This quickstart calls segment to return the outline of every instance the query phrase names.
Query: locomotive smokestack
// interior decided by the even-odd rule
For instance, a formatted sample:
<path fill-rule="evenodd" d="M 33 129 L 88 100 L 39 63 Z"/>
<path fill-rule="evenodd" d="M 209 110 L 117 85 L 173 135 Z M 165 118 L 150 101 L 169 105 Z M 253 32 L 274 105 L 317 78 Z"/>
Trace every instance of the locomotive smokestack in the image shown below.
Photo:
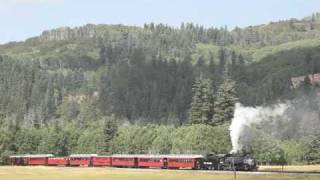
<path fill-rule="evenodd" d="M 250 127 L 253 123 L 258 123 L 265 120 L 270 120 L 274 119 L 278 116 L 282 116 L 285 112 L 288 107 L 288 105 L 284 104 L 280 104 L 270 107 L 245 107 L 243 106 L 239 103 L 237 103 L 236 106 L 233 119 L 229 129 L 230 130 L 230 134 L 232 145 L 232 149 L 230 153 L 233 154 L 238 153 L 240 152 L 242 148 L 242 144 L 240 140 L 241 135 L 244 133 L 243 131 L 246 126 Z"/>

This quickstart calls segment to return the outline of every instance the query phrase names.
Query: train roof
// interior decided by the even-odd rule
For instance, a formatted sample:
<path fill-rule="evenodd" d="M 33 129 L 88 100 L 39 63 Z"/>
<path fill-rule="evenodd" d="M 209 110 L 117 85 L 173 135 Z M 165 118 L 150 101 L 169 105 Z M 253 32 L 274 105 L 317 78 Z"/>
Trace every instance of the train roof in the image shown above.
<path fill-rule="evenodd" d="M 181 154 L 177 155 L 173 154 L 171 155 L 167 155 L 164 157 L 171 158 L 203 158 L 204 156 L 203 155 L 193 154 L 183 154 L 179 155 Z"/>
<path fill-rule="evenodd" d="M 169 154 L 165 155 L 163 154 L 116 154 L 109 156 L 100 156 L 96 154 L 72 154 L 68 157 L 75 158 L 96 157 L 109 157 L 128 158 L 201 158 L 205 157 L 203 155 L 193 154 Z M 9 157 L 12 158 L 21 158 L 25 157 L 32 158 L 49 157 L 53 157 L 55 156 L 51 154 L 24 154 L 20 155 L 13 155 Z M 62 158 L 60 157 L 54 157 L 56 158 Z"/>
<path fill-rule="evenodd" d="M 112 157 L 113 156 L 103 155 L 99 155 L 94 157 L 98 157 L 99 159 L 99 157 L 104 158 Z"/>
<path fill-rule="evenodd" d="M 160 155 L 144 154 L 114 154 L 116 155 L 112 155 L 112 157 L 128 158 L 162 158 L 163 156 L 164 155 Z"/>
<path fill-rule="evenodd" d="M 112 157 L 129 158 L 202 158 L 205 156 L 201 155 L 185 154 L 186 155 L 182 154 L 181 155 L 179 154 L 170 154 L 166 155 L 158 154 L 114 154 L 116 155 L 112 155 Z"/>
<path fill-rule="evenodd" d="M 49 157 L 54 157 L 54 155 L 52 154 L 27 154 L 23 155 L 13 155 L 9 157 L 12 158 L 21 158 L 25 157 L 30 158 L 34 158 Z"/>
<path fill-rule="evenodd" d="M 21 158 L 26 156 L 24 155 L 13 155 L 9 156 L 9 158 Z"/>
<path fill-rule="evenodd" d="M 70 158 L 75 157 L 96 157 L 99 155 L 95 154 L 72 154 L 68 157 L 72 157 Z"/>

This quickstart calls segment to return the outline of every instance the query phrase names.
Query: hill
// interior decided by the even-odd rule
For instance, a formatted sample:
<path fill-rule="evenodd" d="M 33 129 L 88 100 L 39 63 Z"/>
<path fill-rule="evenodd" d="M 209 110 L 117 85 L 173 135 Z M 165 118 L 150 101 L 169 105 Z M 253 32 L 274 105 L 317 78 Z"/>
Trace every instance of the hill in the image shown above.
<path fill-rule="evenodd" d="M 104 115 L 112 114 L 132 120 L 141 119 L 154 119 L 151 121 L 161 121 L 170 117 L 179 119 L 179 123 L 185 122 L 191 99 L 191 85 L 194 80 L 201 72 L 214 80 L 214 86 L 217 87 L 221 81 L 223 71 L 227 68 L 230 74 L 238 82 L 240 102 L 247 104 L 259 104 L 279 98 L 290 86 L 287 81 L 292 76 L 307 74 L 302 64 L 307 52 L 311 53 L 315 60 L 319 58 L 317 50 L 320 44 L 320 28 L 319 13 L 301 20 L 293 19 L 271 23 L 267 25 L 252 26 L 245 28 L 239 28 L 229 31 L 225 28 L 205 28 L 199 25 L 190 24 L 181 24 L 181 28 L 175 28 L 162 24 L 147 24 L 143 27 L 133 27 L 121 25 L 94 25 L 90 24 L 72 29 L 67 27 L 45 31 L 39 36 L 28 39 L 24 42 L 14 42 L 6 44 L 0 46 L 0 54 L 2 58 L 2 76 L 1 87 L 5 87 L 0 100 L 1 112 L 7 116 L 16 115 L 26 120 L 26 114 L 30 114 L 34 117 L 39 117 L 41 122 L 60 117 L 65 115 L 59 109 L 67 110 L 61 107 L 71 107 L 70 103 L 77 107 L 71 118 L 78 118 L 82 104 L 91 103 Z M 266 96 L 262 91 L 270 91 L 265 88 L 250 96 L 247 92 L 256 92 L 264 81 L 272 82 L 274 88 Z M 314 71 L 318 71 L 316 66 Z"/>
<path fill-rule="evenodd" d="M 208 28 L 190 23 L 183 23 L 178 29 L 162 24 L 146 24 L 142 27 L 119 25 L 95 25 L 89 24 L 81 27 L 71 28 L 66 27 L 45 31 L 39 36 L 30 38 L 23 42 L 13 42 L 0 45 L 0 153 L 3 157 L 13 153 L 53 153 L 59 155 L 66 155 L 73 152 L 84 153 L 124 153 L 146 153 L 153 151 L 160 153 L 199 153 L 210 151 L 225 153 L 230 149 L 227 126 L 230 121 L 216 127 L 198 126 L 179 126 L 189 124 L 194 81 L 199 78 L 206 78 L 213 82 L 212 89 L 216 94 L 220 94 L 219 87 L 227 77 L 234 80 L 237 97 L 242 104 L 257 106 L 296 98 L 298 94 L 314 91 L 318 91 L 318 87 L 310 87 L 307 82 L 302 88 L 292 89 L 290 78 L 320 72 L 320 13 L 300 20 L 294 19 L 273 22 L 269 24 L 229 30 L 225 28 Z M 308 135 L 314 135 L 313 131 L 295 136 L 284 132 L 292 132 L 288 125 L 288 131 L 284 131 L 278 138 L 282 140 L 295 140 Z M 271 137 L 269 147 L 278 147 L 274 151 L 278 152 L 279 148 L 280 141 L 273 141 Z M 285 146 L 291 154 L 289 145 L 295 145 L 295 141 L 291 141 Z M 258 155 L 262 161 L 269 158 L 263 149 L 264 157 Z M 289 161 L 296 162 L 303 161 L 294 157 Z M 206 141 L 199 142 L 196 137 L 206 138 Z M 299 151 L 300 158 L 305 151 Z M 306 146 L 304 140 L 300 148 Z M 309 126 L 317 127 L 317 123 Z M 277 153 L 270 153 L 276 157 Z"/>

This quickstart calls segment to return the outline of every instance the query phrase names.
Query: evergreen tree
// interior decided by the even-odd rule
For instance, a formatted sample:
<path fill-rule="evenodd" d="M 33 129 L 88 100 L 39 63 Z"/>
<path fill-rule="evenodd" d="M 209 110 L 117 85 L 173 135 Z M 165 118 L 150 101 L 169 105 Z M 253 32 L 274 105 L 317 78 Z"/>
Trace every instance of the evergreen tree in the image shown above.
<path fill-rule="evenodd" d="M 314 14 L 312 14 L 310 25 L 310 30 L 314 30 L 315 28 L 315 24 L 314 24 L 316 21 L 316 15 Z"/>
<path fill-rule="evenodd" d="M 311 74 L 315 73 L 315 63 L 314 59 L 311 54 L 312 53 L 308 52 L 305 57 L 306 68 L 307 70 L 307 74 Z"/>
<path fill-rule="evenodd" d="M 310 77 L 308 76 L 309 75 L 305 76 L 303 83 L 303 88 L 304 92 L 306 95 L 310 95 L 312 91 L 312 85 Z"/>
<path fill-rule="evenodd" d="M 191 105 L 190 119 L 192 124 L 195 124 L 200 123 L 201 115 L 202 117 L 201 110 L 202 102 L 201 85 L 201 81 L 200 79 L 196 79 L 193 85 L 192 90 L 192 95 L 193 93 Z"/>
<path fill-rule="evenodd" d="M 105 145 L 105 151 L 110 153 L 111 151 L 111 142 L 114 137 L 116 134 L 118 128 L 115 117 L 113 116 L 109 117 L 104 120 L 104 129 L 103 129 Z"/>
<path fill-rule="evenodd" d="M 210 122 L 213 116 L 214 112 L 213 113 L 214 107 L 214 98 L 212 86 L 212 83 L 210 79 L 203 79 L 202 82 L 201 93 L 202 91 L 202 106 L 201 111 L 202 109 L 201 122 L 204 124 L 210 124 Z"/>
<path fill-rule="evenodd" d="M 244 65 L 245 63 L 243 56 L 240 54 L 238 58 L 239 60 L 239 65 Z"/>
<path fill-rule="evenodd" d="M 307 148 L 307 152 L 306 154 L 308 163 L 319 163 L 320 161 L 320 134 L 319 134 L 315 136 L 314 136 L 310 142 L 308 143 Z"/>
<path fill-rule="evenodd" d="M 214 124 L 218 124 L 230 121 L 233 117 L 234 109 L 235 111 L 235 104 L 238 100 L 236 96 L 235 86 L 235 82 L 228 78 L 226 78 L 223 83 L 219 86 L 217 93 L 216 98 L 214 109 L 215 114 L 214 115 L 212 120 Z"/>
<path fill-rule="evenodd" d="M 211 119 L 213 115 L 213 110 L 214 102 L 213 104 L 214 99 L 213 94 L 212 83 L 210 79 L 206 79 L 201 77 L 200 78 L 196 80 L 194 84 L 192 89 L 193 95 L 191 105 L 190 120 L 192 124 L 200 124 L 198 123 L 205 124 L 209 124 Z"/>
<path fill-rule="evenodd" d="M 107 63 L 107 51 L 102 39 L 103 38 L 99 38 L 98 42 L 99 54 L 99 59 L 101 65 L 102 63 L 102 65 Z"/>
<path fill-rule="evenodd" d="M 222 76 L 225 70 L 226 62 L 225 56 L 225 52 L 223 48 L 222 47 L 219 51 L 219 67 L 218 72 L 219 70 L 219 75 Z"/>
<path fill-rule="evenodd" d="M 237 65 L 238 67 L 237 62 L 237 57 L 235 52 L 233 51 L 232 50 L 231 57 L 231 64 L 228 64 L 228 71 L 230 76 L 233 76 L 234 75 L 236 70 L 237 70 Z"/>

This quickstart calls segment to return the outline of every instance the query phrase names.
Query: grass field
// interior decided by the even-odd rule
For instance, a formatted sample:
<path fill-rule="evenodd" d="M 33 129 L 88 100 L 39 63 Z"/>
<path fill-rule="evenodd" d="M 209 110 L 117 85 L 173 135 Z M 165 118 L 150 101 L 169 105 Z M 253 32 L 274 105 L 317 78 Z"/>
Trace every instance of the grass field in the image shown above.
<path fill-rule="evenodd" d="M 126 169 L 104 168 L 76 168 L 54 167 L 13 167 L 5 166 L 0 168 L 0 180 L 233 180 L 233 174 L 218 174 L 202 172 L 190 171 L 181 171 L 155 170 L 138 170 Z M 237 175 L 237 180 L 306 180 L 319 180 L 320 178 L 319 176 L 299 176 L 269 175 Z"/>
<path fill-rule="evenodd" d="M 320 172 L 320 165 L 303 165 L 301 166 L 284 166 L 284 171 L 293 171 L 310 172 Z M 282 166 L 259 166 L 259 170 L 272 171 L 282 171 Z"/>

